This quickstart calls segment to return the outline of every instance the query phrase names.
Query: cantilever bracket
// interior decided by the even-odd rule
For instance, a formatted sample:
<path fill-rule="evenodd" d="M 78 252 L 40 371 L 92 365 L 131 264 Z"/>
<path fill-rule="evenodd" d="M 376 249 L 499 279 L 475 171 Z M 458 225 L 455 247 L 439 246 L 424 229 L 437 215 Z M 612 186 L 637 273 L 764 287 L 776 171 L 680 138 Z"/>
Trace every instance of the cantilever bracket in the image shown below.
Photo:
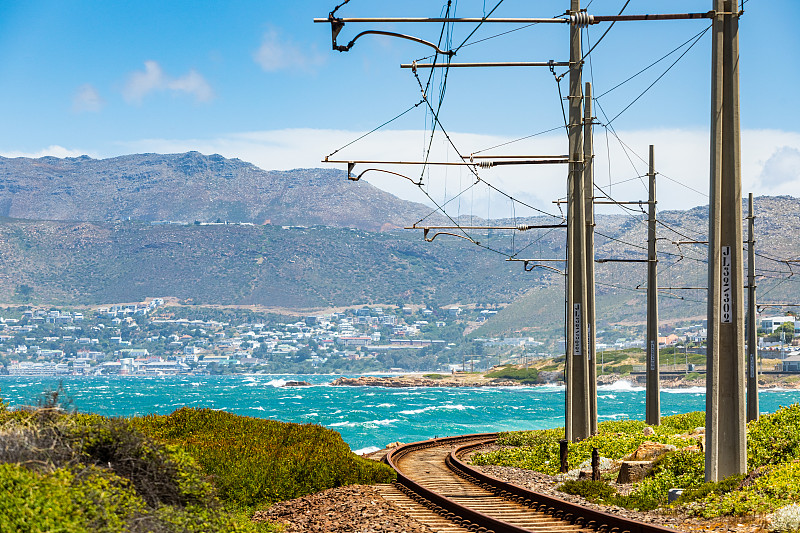
<path fill-rule="evenodd" d="M 341 52 L 346 52 L 350 50 L 358 39 L 365 35 L 381 35 L 400 38 L 408 40 L 431 47 L 444 56 L 451 57 L 457 53 L 453 50 L 441 50 L 436 44 L 413 36 L 392 32 L 380 30 L 370 30 L 364 31 L 358 34 L 346 45 L 338 45 L 337 40 L 339 34 L 346 24 L 342 19 L 334 16 L 332 11 L 327 18 L 331 25 L 332 45 L 333 50 Z"/>
<path fill-rule="evenodd" d="M 541 264 L 541 262 L 567 262 L 563 259 L 519 259 L 514 257 L 510 257 L 505 260 L 508 261 L 522 262 L 524 271 L 526 272 L 530 272 L 537 268 L 543 268 L 557 273 L 561 275 L 566 275 L 566 272 L 554 267 L 547 265 Z"/>
<path fill-rule="evenodd" d="M 337 38 L 340 32 L 344 28 L 345 24 L 340 18 L 335 18 L 332 11 L 329 15 L 329 20 L 331 24 L 332 44 L 332 49 L 338 51 L 342 52 L 350 50 L 345 46 L 339 46 L 337 43 Z"/>
<path fill-rule="evenodd" d="M 530 264 L 528 260 L 523 260 L 523 267 L 525 272 L 530 272 L 537 268 L 543 268 L 557 273 L 561 275 L 567 275 L 564 271 L 548 265 L 544 265 L 536 263 Z"/>
<path fill-rule="evenodd" d="M 431 228 L 423 228 L 423 237 L 426 242 L 433 242 L 435 238 L 441 235 L 447 235 L 456 237 L 464 239 L 470 241 L 476 245 L 480 245 L 480 242 L 473 239 L 468 236 L 458 234 L 449 232 L 436 232 L 433 236 L 429 238 L 428 235 Z"/>
<path fill-rule="evenodd" d="M 364 174 L 371 171 L 378 172 L 382 172 L 388 174 L 394 175 L 408 180 L 412 183 L 417 186 L 422 186 L 423 184 L 422 179 L 415 181 L 411 178 L 402 174 L 395 172 L 383 169 L 373 168 L 366 169 L 356 175 L 353 175 L 352 172 L 356 164 L 355 162 L 347 162 L 347 178 L 352 181 L 359 181 Z"/>

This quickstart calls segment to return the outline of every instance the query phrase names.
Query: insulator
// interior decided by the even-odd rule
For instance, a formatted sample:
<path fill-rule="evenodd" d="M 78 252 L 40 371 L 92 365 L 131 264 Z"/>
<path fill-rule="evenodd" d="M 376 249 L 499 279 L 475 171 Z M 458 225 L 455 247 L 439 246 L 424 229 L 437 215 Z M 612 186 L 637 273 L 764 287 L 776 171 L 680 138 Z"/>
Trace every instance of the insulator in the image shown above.
<path fill-rule="evenodd" d="M 580 27 L 584 27 L 594 23 L 594 19 L 593 15 L 589 15 L 586 11 L 581 11 L 576 14 L 570 15 L 570 22 L 572 25 L 576 25 Z"/>
<path fill-rule="evenodd" d="M 493 167 L 494 166 L 494 162 L 490 161 L 480 161 L 478 164 L 479 167 L 484 169 L 488 169 Z"/>

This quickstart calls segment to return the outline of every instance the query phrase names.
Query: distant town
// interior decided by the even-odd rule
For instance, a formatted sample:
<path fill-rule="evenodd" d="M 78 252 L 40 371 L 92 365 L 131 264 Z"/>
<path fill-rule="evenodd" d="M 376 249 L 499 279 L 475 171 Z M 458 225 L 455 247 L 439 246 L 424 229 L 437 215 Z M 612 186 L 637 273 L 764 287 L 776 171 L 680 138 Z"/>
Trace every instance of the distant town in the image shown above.
<path fill-rule="evenodd" d="M 291 318 L 248 311 L 166 305 L 163 298 L 153 298 L 141 303 L 108 305 L 79 311 L 53 308 L 23 307 L 0 310 L 0 373 L 25 376 L 222 374 L 227 373 L 332 373 L 379 371 L 483 370 L 500 363 L 524 364 L 534 359 L 553 358 L 563 352 L 563 339 L 545 343 L 528 336 L 493 338 L 466 338 L 463 331 L 475 328 L 496 314 L 499 310 L 452 306 L 433 310 L 422 306 L 372 306 L 325 314 Z M 783 359 L 782 370 L 800 371 L 800 355 L 790 351 L 794 337 L 800 338 L 800 323 L 791 316 L 761 317 L 759 349 L 778 352 L 770 358 Z M 658 342 L 672 354 L 661 361 L 679 366 L 677 353 L 704 353 L 706 330 L 703 323 L 673 329 Z M 641 328 L 611 328 L 598 331 L 598 361 L 606 351 L 637 349 L 644 346 Z"/>

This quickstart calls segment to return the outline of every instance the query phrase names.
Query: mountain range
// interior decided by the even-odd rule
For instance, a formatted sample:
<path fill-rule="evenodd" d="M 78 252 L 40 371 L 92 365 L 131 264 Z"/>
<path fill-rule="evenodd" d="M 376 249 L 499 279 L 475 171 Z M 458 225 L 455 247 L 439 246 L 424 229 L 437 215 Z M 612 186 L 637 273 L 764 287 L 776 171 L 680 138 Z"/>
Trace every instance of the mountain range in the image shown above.
<path fill-rule="evenodd" d="M 341 170 L 327 169 L 301 169 L 285 171 L 266 171 L 241 160 L 189 152 L 181 154 L 137 154 L 105 159 L 94 159 L 87 156 L 72 158 L 0 158 L 0 216 L 21 219 L 79 221 L 164 221 L 205 222 L 222 221 L 285 225 L 326 225 L 378 231 L 401 227 L 409 221 L 418 220 L 432 211 L 423 205 L 402 200 L 363 181 L 349 182 Z"/>
<path fill-rule="evenodd" d="M 462 239 L 442 238 L 426 243 L 419 233 L 399 229 L 431 213 L 429 206 L 401 200 L 364 182 L 349 182 L 342 171 L 318 169 L 266 171 L 239 160 L 191 152 L 182 154 L 137 154 L 101 160 L 89 158 L 0 158 L 0 302 L 85 305 L 140 300 L 149 296 L 172 296 L 193 304 L 256 305 L 299 312 L 365 304 L 471 304 L 508 306 L 478 332 L 494 334 L 557 328 L 563 320 L 563 277 L 549 269 L 525 272 L 519 263 L 504 261 L 507 257 L 564 257 L 564 231 L 533 231 L 513 237 L 508 233 L 483 231 L 479 248 Z M 664 320 L 703 316 L 705 312 L 705 290 L 682 288 L 706 286 L 706 246 L 686 241 L 705 241 L 708 227 L 706 206 L 684 211 L 659 212 L 659 285 L 665 287 L 660 303 Z M 795 301 L 800 295 L 795 281 L 786 275 L 790 265 L 774 260 L 800 257 L 797 233 L 800 223 L 800 200 L 787 196 L 756 198 L 759 283 L 766 295 L 758 301 Z M 641 263 L 597 263 L 598 316 L 608 323 L 643 323 L 645 270 Z M 596 258 L 643 258 L 647 230 L 643 215 L 605 215 L 596 217 Z M 492 221 L 492 223 L 536 223 L 544 220 Z"/>

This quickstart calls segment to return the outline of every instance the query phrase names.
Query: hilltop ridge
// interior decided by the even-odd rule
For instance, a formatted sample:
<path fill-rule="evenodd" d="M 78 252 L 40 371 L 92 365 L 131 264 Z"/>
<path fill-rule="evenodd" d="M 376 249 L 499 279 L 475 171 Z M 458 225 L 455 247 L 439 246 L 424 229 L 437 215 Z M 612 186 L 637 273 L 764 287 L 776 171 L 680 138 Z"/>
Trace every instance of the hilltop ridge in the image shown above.
<path fill-rule="evenodd" d="M 348 181 L 343 171 L 336 169 L 299 169 L 284 171 L 267 171 L 239 159 L 229 159 L 217 154 L 206 155 L 194 151 L 180 154 L 135 154 L 97 160 L 87 156 L 71 158 L 42 157 L 37 159 L 0 157 L 0 216 L 22 219 L 105 222 L 121 220 L 203 222 L 223 221 L 286 225 L 323 225 L 379 231 L 401 227 L 430 213 L 430 209 L 422 204 L 402 200 L 363 181 Z"/>

